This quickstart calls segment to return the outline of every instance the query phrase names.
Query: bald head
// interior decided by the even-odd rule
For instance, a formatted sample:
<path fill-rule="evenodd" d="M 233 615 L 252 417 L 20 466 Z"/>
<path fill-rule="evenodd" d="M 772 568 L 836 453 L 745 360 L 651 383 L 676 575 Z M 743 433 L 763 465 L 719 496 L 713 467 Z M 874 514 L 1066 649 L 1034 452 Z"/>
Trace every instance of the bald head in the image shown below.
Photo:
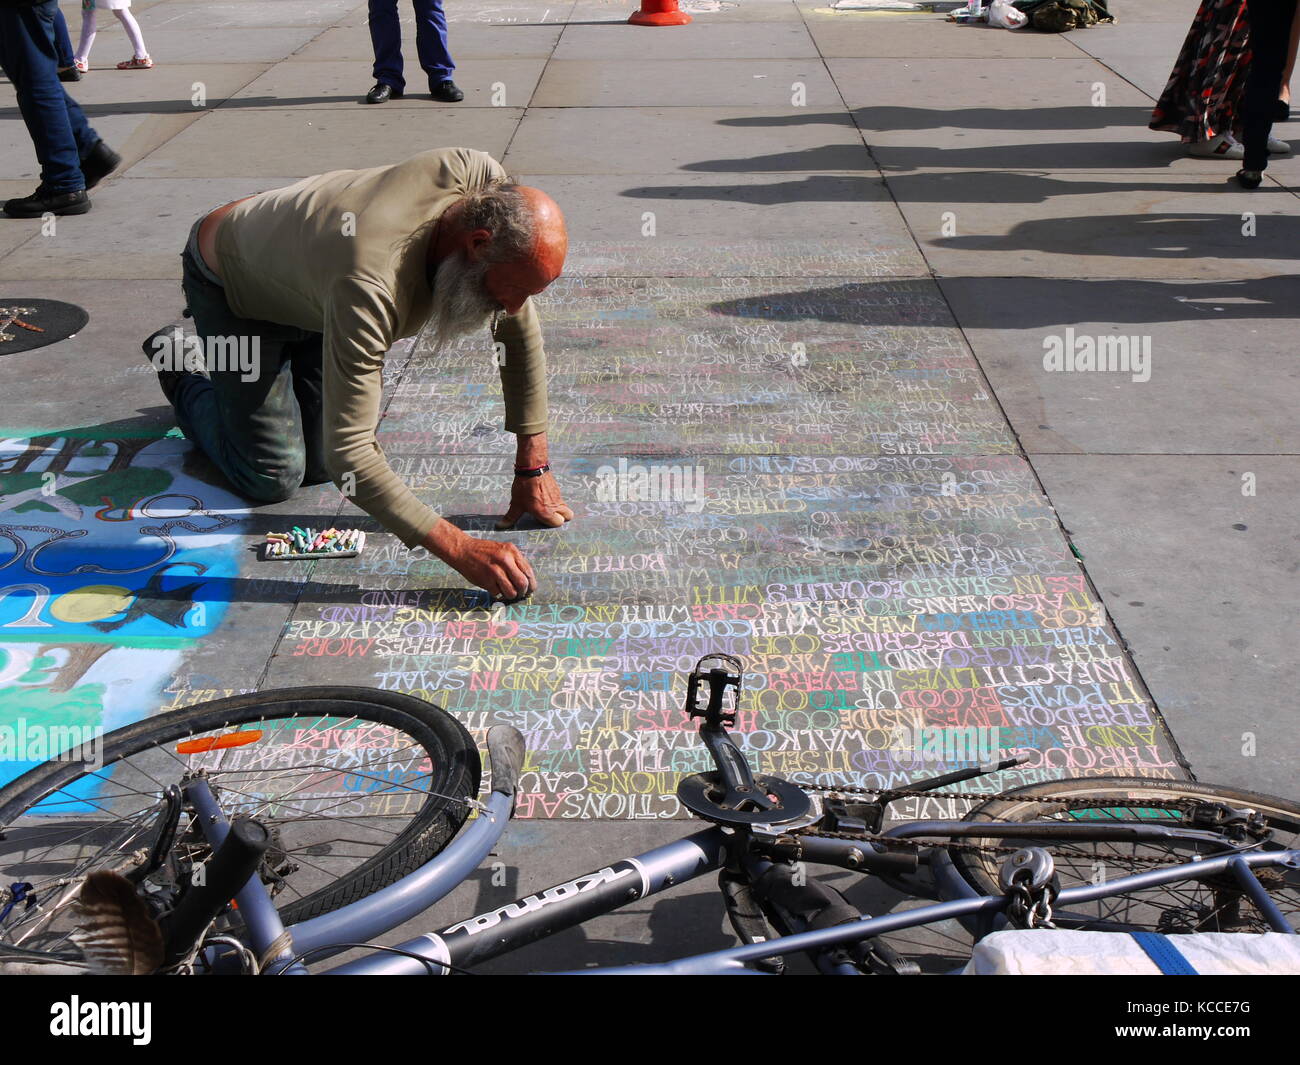
<path fill-rule="evenodd" d="M 567 232 L 560 207 L 545 193 L 537 188 L 498 182 L 466 195 L 445 212 L 430 244 L 430 262 L 436 265 L 450 256 L 462 257 L 468 265 L 485 267 L 484 288 L 493 305 L 508 314 L 516 314 L 530 296 L 540 293 L 561 274 L 567 251 Z"/>
<path fill-rule="evenodd" d="M 538 188 L 527 186 L 516 186 L 518 193 L 525 203 L 531 216 L 533 241 L 527 258 L 552 280 L 561 273 L 567 252 L 567 228 L 560 208 L 550 196 Z"/>

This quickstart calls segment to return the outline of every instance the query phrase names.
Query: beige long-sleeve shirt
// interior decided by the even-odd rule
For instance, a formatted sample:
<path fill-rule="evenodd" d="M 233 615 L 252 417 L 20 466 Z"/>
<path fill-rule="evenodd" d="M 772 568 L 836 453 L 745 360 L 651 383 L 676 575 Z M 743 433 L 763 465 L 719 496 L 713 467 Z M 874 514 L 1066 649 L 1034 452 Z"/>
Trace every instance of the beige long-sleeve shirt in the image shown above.
<path fill-rule="evenodd" d="M 255 196 L 233 208 L 218 227 L 215 245 L 229 305 L 236 314 L 323 333 L 323 393 L 325 453 L 330 475 L 352 499 L 409 547 L 420 544 L 439 516 L 419 500 L 392 469 L 376 439 L 382 394 L 381 369 L 384 356 L 397 339 L 415 335 L 429 318 L 432 302 L 427 253 L 432 228 L 444 210 L 466 193 L 507 175 L 487 153 L 461 148 L 425 151 L 399 164 L 363 170 L 333 171 Z M 517 315 L 501 317 L 493 339 L 506 347 L 501 369 L 507 431 L 526 436 L 547 430 L 546 363 L 537 314 L 529 299 Z"/>

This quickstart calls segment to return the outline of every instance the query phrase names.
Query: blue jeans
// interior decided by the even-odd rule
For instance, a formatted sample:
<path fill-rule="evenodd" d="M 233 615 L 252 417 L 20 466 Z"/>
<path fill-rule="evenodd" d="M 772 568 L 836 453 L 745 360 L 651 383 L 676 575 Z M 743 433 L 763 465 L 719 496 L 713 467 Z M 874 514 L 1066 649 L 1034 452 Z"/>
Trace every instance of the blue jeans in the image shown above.
<path fill-rule="evenodd" d="M 402 92 L 405 88 L 398 7 L 398 0 L 368 0 L 368 22 L 375 59 L 373 73 L 374 79 Z M 455 66 L 448 49 L 446 21 L 441 0 L 412 0 L 417 19 L 416 34 L 417 52 L 421 66 L 431 84 L 451 79 Z"/>
<path fill-rule="evenodd" d="M 41 183 L 48 192 L 61 193 L 85 189 L 85 182 L 79 162 L 100 139 L 86 119 L 80 107 L 66 92 L 57 75 L 59 62 L 55 44 L 57 0 L 44 0 L 34 5 L 25 7 L 0 7 L 0 65 L 14 87 L 20 111 L 29 132 L 41 170 Z"/>
<path fill-rule="evenodd" d="M 53 36 L 58 66 L 61 70 L 74 66 L 75 57 L 65 17 L 56 6 L 53 29 Z"/>
<path fill-rule="evenodd" d="M 318 484 L 330 480 L 323 450 L 323 367 L 321 334 L 265 321 L 241 319 L 229 307 L 224 289 L 196 259 L 193 239 L 183 253 L 183 289 L 196 334 L 210 348 L 210 338 L 225 338 L 257 356 L 240 367 L 209 364 L 207 375 L 185 374 L 174 396 L 178 424 L 186 437 L 201 449 L 241 495 L 263 502 L 278 502 L 288 498 L 303 484 Z"/>

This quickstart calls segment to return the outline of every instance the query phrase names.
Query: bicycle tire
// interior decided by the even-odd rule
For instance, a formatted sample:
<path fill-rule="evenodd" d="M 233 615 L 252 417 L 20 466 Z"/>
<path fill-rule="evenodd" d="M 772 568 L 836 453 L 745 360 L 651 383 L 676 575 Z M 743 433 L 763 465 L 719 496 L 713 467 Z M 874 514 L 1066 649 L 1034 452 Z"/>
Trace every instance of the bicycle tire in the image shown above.
<path fill-rule="evenodd" d="M 1194 782 L 1138 778 L 1102 777 L 1047 782 L 1016 789 L 1009 798 L 991 800 L 969 811 L 963 820 L 1038 821 L 1071 814 L 1049 800 L 1068 799 L 1090 802 L 1085 811 L 1128 812 L 1131 816 L 1105 816 L 1106 821 L 1151 822 L 1150 814 L 1185 819 L 1178 811 L 1141 805 L 1146 802 L 1186 799 L 1253 809 L 1265 816 L 1278 837 L 1270 846 L 1279 849 L 1300 847 L 1300 803 L 1239 788 Z M 1061 927 L 1174 932 L 1229 930 L 1265 931 L 1268 927 L 1250 901 L 1228 877 L 1208 885 L 1186 882 L 1085 904 L 1094 908 L 1071 915 Z M 1052 853 L 1063 888 L 1094 881 L 1092 876 L 1079 875 L 1072 862 L 1080 857 L 1094 865 L 1118 865 L 1118 876 L 1155 867 L 1141 859 L 1157 857 L 1162 849 L 1182 857 L 1215 852 L 1216 848 L 1185 842 L 1174 844 L 1145 843 L 1140 845 L 1115 843 L 982 839 L 970 838 L 961 842 L 979 845 L 1043 846 Z M 956 850 L 950 852 L 954 865 L 974 888 L 984 894 L 1002 895 L 997 872 L 1006 855 Z M 1300 913 L 1300 880 L 1290 875 L 1273 877 L 1279 882 L 1269 892 L 1294 926 Z M 1127 901 L 1123 914 L 1105 912 L 1113 898 Z M 1089 847 L 1106 848 L 1090 854 L 1083 852 Z"/>
<path fill-rule="evenodd" d="M 329 858 L 331 841 L 316 841 L 294 852 L 283 839 L 286 826 L 338 822 L 362 833 L 379 831 L 378 824 L 356 825 L 360 817 L 401 826 L 374 854 L 301 897 L 277 908 L 286 927 L 349 904 L 402 878 L 436 855 L 458 832 L 479 789 L 481 766 L 478 751 L 465 728 L 445 710 L 412 696 L 358 687 L 310 686 L 233 696 L 154 716 L 105 734 L 102 765 L 90 771 L 78 762 L 47 761 L 0 789 L 0 838 L 32 849 L 36 830 L 54 839 L 61 823 L 74 828 L 73 841 L 88 839 L 105 826 L 151 825 L 160 801 L 128 818 L 85 814 L 84 806 L 99 810 L 149 794 L 129 785 L 138 778 L 163 785 L 177 781 L 141 769 L 130 759 L 161 757 L 169 770 L 172 762 L 198 769 L 204 759 L 218 763 L 212 778 L 281 836 L 278 855 L 291 863 L 307 857 Z M 291 789 L 268 796 L 248 790 L 257 769 L 242 768 L 234 753 L 173 754 L 166 746 L 191 738 L 253 724 L 300 721 L 326 726 L 318 732 L 282 726 L 284 746 L 265 741 L 266 730 L 235 730 L 256 732 L 259 740 L 238 747 L 255 753 L 244 758 L 269 762 L 273 779 L 303 780 Z M 0 843 L 0 874 L 5 886 L 26 876 L 6 858 L 10 843 Z M 85 865 L 85 869 L 110 867 L 107 861 L 121 856 L 126 844 L 121 842 Z M 320 811 L 289 818 L 268 815 L 260 808 L 308 811 L 309 804 L 322 804 Z M 392 743 L 387 763 L 368 756 L 375 744 Z M 345 795 L 341 802 L 316 794 L 336 776 L 334 795 Z M 118 794 L 101 794 L 113 776 L 126 778 Z M 340 803 L 362 804 L 363 814 L 342 817 Z M 320 765 L 321 755 L 349 761 L 352 765 Z M 7 942 L 13 918 L 0 927 L 0 948 Z M 139 844 L 145 836 L 127 829 L 127 841 Z M 365 796 L 346 795 L 352 779 Z M 395 811 L 401 805 L 418 807 L 409 813 Z M 275 767 L 275 760 L 305 763 Z M 363 812 L 383 804 L 383 814 Z M 317 875 L 321 861 L 309 863 Z M 370 842 L 349 837 L 347 844 Z M 309 780 L 316 792 L 304 792 Z"/>

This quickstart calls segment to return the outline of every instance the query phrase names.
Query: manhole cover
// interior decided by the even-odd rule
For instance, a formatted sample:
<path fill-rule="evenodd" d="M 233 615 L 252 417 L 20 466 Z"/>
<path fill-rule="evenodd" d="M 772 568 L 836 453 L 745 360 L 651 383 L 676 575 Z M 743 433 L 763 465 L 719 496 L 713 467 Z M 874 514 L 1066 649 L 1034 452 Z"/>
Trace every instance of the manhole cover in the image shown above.
<path fill-rule="evenodd" d="M 84 327 L 89 319 L 88 312 L 76 305 L 57 301 L 0 296 L 0 355 L 20 353 L 60 341 L 74 335 Z"/>

